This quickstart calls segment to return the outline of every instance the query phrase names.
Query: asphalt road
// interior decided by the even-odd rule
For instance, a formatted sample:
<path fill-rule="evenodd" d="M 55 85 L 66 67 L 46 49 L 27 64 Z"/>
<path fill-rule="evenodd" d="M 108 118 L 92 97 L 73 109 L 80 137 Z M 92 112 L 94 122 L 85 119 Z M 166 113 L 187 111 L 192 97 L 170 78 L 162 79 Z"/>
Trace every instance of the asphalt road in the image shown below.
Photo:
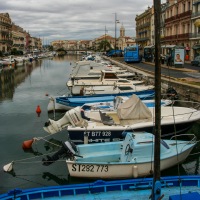
<path fill-rule="evenodd" d="M 169 67 L 165 65 L 160 65 L 162 66 L 161 70 L 161 74 L 168 77 L 179 78 L 193 78 L 200 79 L 200 67 L 194 66 L 193 66 L 189 63 L 185 63 L 183 68 L 181 68 Z M 155 65 L 154 63 L 150 63 L 143 62 L 139 63 L 130 63 L 127 65 L 132 66 L 138 69 L 143 70 L 148 73 L 148 72 L 153 73 L 154 73 L 155 69 Z M 124 58 L 118 58 L 117 60 L 121 61 L 119 62 L 124 62 L 123 59 Z"/>

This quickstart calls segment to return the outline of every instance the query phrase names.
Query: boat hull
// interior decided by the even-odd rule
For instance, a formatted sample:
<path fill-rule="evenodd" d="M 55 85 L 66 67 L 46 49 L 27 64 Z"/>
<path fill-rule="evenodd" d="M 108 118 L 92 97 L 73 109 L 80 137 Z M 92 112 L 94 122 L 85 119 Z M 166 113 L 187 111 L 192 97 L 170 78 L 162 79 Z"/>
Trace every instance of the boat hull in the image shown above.
<path fill-rule="evenodd" d="M 153 162 L 139 163 L 127 163 L 129 162 L 123 163 L 108 163 L 110 162 L 99 163 L 83 162 L 69 161 L 68 160 L 66 161 L 70 176 L 74 177 L 98 179 L 98 178 L 103 179 L 118 179 L 135 178 L 148 176 L 152 175 L 152 170 L 154 169 Z M 184 161 L 187 157 L 193 148 L 193 146 L 190 146 L 192 147 L 188 149 L 182 153 L 179 154 L 177 160 L 177 154 L 172 157 L 162 160 L 161 159 L 160 165 L 160 169 L 161 171 L 167 169 Z"/>
<path fill-rule="evenodd" d="M 86 142 L 84 141 L 88 141 L 88 143 L 108 142 L 115 141 L 120 141 L 124 139 L 123 133 L 126 131 L 130 131 L 134 130 L 136 132 L 140 131 L 144 131 L 153 133 L 154 132 L 154 128 L 153 124 L 151 124 L 141 127 L 128 126 L 126 127 L 121 126 L 119 127 L 108 126 L 107 128 L 103 127 L 101 129 L 97 127 L 93 127 L 92 129 L 78 128 L 68 128 L 68 133 L 71 140 L 76 144 L 81 144 Z M 177 124 L 173 124 L 161 125 L 161 128 L 162 138 L 167 138 L 172 136 L 175 135 L 175 127 L 176 129 L 176 134 L 180 134 L 184 133 L 191 128 L 194 122 L 189 122 L 188 120 L 188 122 Z"/>
<path fill-rule="evenodd" d="M 148 100 L 153 98 L 154 96 L 154 90 L 147 90 L 149 91 L 132 92 L 116 94 L 99 95 L 83 96 L 65 97 L 66 96 L 57 97 L 53 98 L 53 97 L 50 98 L 47 109 L 49 113 L 50 112 L 56 110 L 69 110 L 75 107 L 80 106 L 81 106 L 86 103 L 97 102 L 102 102 L 113 101 L 116 96 L 125 96 L 129 97 L 134 94 L 135 94 L 142 100 Z M 76 101 L 73 101 L 73 99 L 76 99 Z"/>

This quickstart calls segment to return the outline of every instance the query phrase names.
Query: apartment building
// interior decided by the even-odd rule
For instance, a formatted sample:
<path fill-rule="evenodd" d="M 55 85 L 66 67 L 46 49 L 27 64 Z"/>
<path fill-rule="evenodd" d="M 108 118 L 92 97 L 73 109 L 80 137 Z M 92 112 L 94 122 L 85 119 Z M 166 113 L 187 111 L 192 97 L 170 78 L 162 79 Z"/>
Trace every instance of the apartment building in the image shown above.
<path fill-rule="evenodd" d="M 13 23 L 8 13 L 0 13 L 0 51 L 4 53 L 9 52 L 10 52 L 14 49 L 18 50 L 16 51 L 21 51 L 24 53 L 29 52 L 33 52 L 35 49 L 40 50 L 42 49 L 42 42 L 40 38 L 33 37 L 21 27 Z"/>
<path fill-rule="evenodd" d="M 10 51 L 12 46 L 12 41 L 11 37 L 12 25 L 11 19 L 8 13 L 0 13 L 0 51 L 5 53 L 6 52 Z"/>
<path fill-rule="evenodd" d="M 195 58 L 195 57 L 200 55 L 200 0 L 194 0 L 192 6 L 191 24 L 191 28 L 190 41 L 190 45 L 192 50 L 191 51 L 191 60 Z"/>
<path fill-rule="evenodd" d="M 191 50 L 190 43 L 190 36 L 191 24 L 192 4 L 192 0 L 177 0 L 179 1 L 174 0 L 170 0 L 166 3 L 168 3 L 168 5 L 165 11 L 165 36 L 163 42 L 164 45 L 170 44 L 182 46 L 186 47 L 185 49 L 186 51 L 187 59 L 189 59 L 190 51 Z"/>
<path fill-rule="evenodd" d="M 153 7 L 152 8 L 148 7 L 142 14 L 138 15 L 137 14 L 135 19 L 136 23 L 136 40 L 135 38 L 136 43 L 142 47 L 142 48 L 146 46 L 151 45 L 151 31 L 153 30 L 151 26 L 152 17 Z"/>

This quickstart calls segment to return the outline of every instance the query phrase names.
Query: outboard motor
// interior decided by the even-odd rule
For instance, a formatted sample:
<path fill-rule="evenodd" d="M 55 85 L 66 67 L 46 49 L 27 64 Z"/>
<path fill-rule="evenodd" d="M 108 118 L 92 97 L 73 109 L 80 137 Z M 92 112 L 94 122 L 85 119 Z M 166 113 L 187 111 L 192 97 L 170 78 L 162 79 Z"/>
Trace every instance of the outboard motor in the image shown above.
<path fill-rule="evenodd" d="M 45 123 L 44 130 L 48 132 L 49 133 L 53 134 L 63 130 L 65 128 L 70 125 L 75 127 L 76 126 L 83 127 L 87 126 L 87 124 L 86 120 L 81 117 L 83 116 L 82 114 L 81 107 L 77 107 L 75 108 L 70 110 L 65 113 L 65 114 L 60 120 L 56 121 L 49 119 L 49 121 Z"/>
<path fill-rule="evenodd" d="M 52 156 L 48 156 L 47 154 L 47 158 L 42 159 L 43 163 L 43 165 L 47 166 L 51 164 L 60 158 L 64 158 L 64 157 L 68 158 L 72 158 L 76 155 L 77 149 L 74 143 L 70 141 L 65 141 L 67 142 L 63 142 L 62 145 L 61 149 Z"/>

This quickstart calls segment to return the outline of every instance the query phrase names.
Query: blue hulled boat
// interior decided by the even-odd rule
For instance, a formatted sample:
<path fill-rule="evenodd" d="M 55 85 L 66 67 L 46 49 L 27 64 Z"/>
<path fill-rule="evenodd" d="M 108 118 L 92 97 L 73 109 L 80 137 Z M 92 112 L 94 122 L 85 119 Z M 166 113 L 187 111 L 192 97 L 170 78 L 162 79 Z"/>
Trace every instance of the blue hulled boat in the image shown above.
<path fill-rule="evenodd" d="M 58 186 L 45 187 L 28 189 L 16 189 L 12 190 L 5 194 L 0 194 L 0 199 L 6 200 L 21 199 L 19 200 L 36 199 L 43 199 L 50 200 L 61 199 L 80 200 L 84 199 L 91 200 L 95 199 L 104 200 L 113 199 L 117 200 L 126 199 L 133 199 L 137 200 L 150 199 L 152 192 L 153 178 L 139 178 L 141 179 L 118 180 L 112 181 L 108 181 L 98 180 L 94 182 L 85 184 L 78 184 Z M 161 194 L 164 195 L 164 199 L 174 200 L 181 199 L 191 199 L 200 200 L 200 194 L 198 193 L 200 190 L 199 186 L 200 180 L 200 176 L 170 176 L 168 177 L 161 177 L 161 184 L 162 190 Z"/>
<path fill-rule="evenodd" d="M 118 96 L 124 96 L 129 97 L 134 94 L 132 93 L 125 93 L 121 94 L 117 94 L 107 95 L 100 94 L 102 95 L 83 96 L 64 96 L 54 97 L 50 97 L 49 103 L 47 109 L 48 111 L 59 110 L 68 110 L 75 107 L 84 105 L 85 104 L 90 103 L 105 102 L 114 101 L 115 97 Z M 142 100 L 146 100 L 153 99 L 155 94 L 154 90 L 149 90 L 145 91 L 142 91 L 133 93 L 135 94 Z"/>

